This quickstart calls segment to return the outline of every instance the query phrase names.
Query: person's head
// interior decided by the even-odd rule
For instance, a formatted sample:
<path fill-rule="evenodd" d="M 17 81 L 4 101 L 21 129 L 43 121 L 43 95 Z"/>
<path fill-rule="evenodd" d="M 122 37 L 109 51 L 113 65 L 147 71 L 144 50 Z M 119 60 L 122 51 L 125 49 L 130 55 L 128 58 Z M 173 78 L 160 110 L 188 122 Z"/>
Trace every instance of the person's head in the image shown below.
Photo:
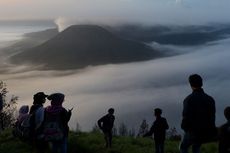
<path fill-rule="evenodd" d="M 230 106 L 229 106 L 225 108 L 224 113 L 225 116 L 228 121 L 230 121 Z"/>
<path fill-rule="evenodd" d="M 43 93 L 45 92 L 40 92 L 36 93 L 33 97 L 33 101 L 34 100 L 33 104 L 44 104 L 46 100 L 46 97 L 49 96 Z"/>
<path fill-rule="evenodd" d="M 198 89 L 202 87 L 203 85 L 202 77 L 200 75 L 196 74 L 193 74 L 189 76 L 189 80 L 190 86 L 194 89 Z"/>
<path fill-rule="evenodd" d="M 113 115 L 114 113 L 114 108 L 110 108 L 108 111 L 109 114 Z"/>
<path fill-rule="evenodd" d="M 163 111 L 159 108 L 155 108 L 157 109 L 154 109 L 154 115 L 157 117 L 161 116 L 162 112 Z"/>
<path fill-rule="evenodd" d="M 27 114 L 29 111 L 29 106 L 28 105 L 25 105 L 21 106 L 19 110 L 19 114 Z"/>
<path fill-rule="evenodd" d="M 46 98 L 51 101 L 51 106 L 62 106 L 62 104 L 64 101 L 65 95 L 61 93 L 54 93 L 50 95 Z"/>

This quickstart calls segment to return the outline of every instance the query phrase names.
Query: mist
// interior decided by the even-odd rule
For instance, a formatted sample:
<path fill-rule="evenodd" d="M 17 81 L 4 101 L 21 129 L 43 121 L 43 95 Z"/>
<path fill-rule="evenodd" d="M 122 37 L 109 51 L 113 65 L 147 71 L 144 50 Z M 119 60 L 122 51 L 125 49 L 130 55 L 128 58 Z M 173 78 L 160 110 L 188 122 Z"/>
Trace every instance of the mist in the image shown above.
<path fill-rule="evenodd" d="M 230 58 L 229 49 L 230 39 L 225 39 L 194 48 L 184 47 L 187 53 L 144 62 L 112 65 L 114 64 L 90 67 L 81 70 L 61 71 L 43 71 L 31 70 L 29 66 L 11 67 L 7 68 L 8 73 L 1 74 L 1 80 L 7 83 L 9 91 L 15 95 L 19 96 L 18 107 L 24 104 L 32 105 L 32 97 L 36 92 L 43 91 L 48 94 L 56 92 L 63 92 L 66 96 L 64 105 L 67 109 L 74 107 L 73 114 L 70 123 L 71 128 L 74 129 L 77 121 L 80 124 L 83 130 L 90 130 L 99 118 L 106 113 L 108 108 L 115 107 L 116 125 L 124 121 L 128 126 L 138 128 L 142 120 L 146 118 L 150 125 L 153 120 L 153 109 L 159 107 L 163 109 L 163 114 L 168 120 L 170 127 L 180 127 L 183 100 L 191 91 L 187 79 L 190 74 L 197 73 L 203 77 L 204 81 L 204 90 L 216 99 L 216 105 L 217 109 L 216 120 L 217 126 L 224 122 L 223 110 L 229 103 L 230 96 L 227 91 L 230 91 L 230 84 L 229 77 L 230 73 L 229 68 L 230 63 L 229 58 Z M 178 46 L 172 46 L 174 51 Z M 49 101 L 47 101 L 45 106 L 49 105 Z M 26 71 L 20 71 L 26 67 Z M 182 49 L 178 48 L 179 52 Z"/>

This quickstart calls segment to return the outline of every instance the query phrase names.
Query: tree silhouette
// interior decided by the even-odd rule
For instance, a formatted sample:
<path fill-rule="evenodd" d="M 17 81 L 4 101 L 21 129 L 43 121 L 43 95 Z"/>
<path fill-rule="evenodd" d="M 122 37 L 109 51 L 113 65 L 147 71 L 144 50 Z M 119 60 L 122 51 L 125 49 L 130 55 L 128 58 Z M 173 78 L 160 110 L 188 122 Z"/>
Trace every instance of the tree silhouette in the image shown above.
<path fill-rule="evenodd" d="M 119 127 L 119 135 L 122 136 L 127 136 L 128 134 L 128 129 L 126 125 L 122 122 Z"/>
<path fill-rule="evenodd" d="M 0 81 L 0 93 L 2 102 L 1 107 L 2 105 L 2 108 L 0 112 L 0 131 L 6 129 L 4 128 L 13 127 L 11 126 L 15 123 L 16 117 L 15 119 L 16 106 L 18 98 L 17 96 L 12 95 L 10 99 L 8 101 L 7 98 L 8 91 L 6 85 L 3 81 Z"/>
<path fill-rule="evenodd" d="M 144 118 L 141 124 L 138 132 L 138 136 L 140 136 L 140 137 L 147 133 L 148 131 L 148 126 L 149 128 L 148 124 Z"/>

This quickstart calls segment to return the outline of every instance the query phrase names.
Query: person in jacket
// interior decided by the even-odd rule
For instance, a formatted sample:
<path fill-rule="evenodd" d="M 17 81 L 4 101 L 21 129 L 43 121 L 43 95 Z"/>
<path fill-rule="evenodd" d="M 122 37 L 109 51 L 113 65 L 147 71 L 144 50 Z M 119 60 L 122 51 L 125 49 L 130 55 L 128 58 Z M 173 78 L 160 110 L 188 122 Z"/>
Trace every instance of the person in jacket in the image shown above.
<path fill-rule="evenodd" d="M 114 124 L 115 116 L 112 114 L 114 114 L 114 110 L 115 109 L 111 108 L 108 110 L 108 114 L 104 116 L 98 120 L 98 124 L 99 128 L 103 131 L 106 144 L 106 148 L 111 148 L 112 146 L 112 131 Z"/>
<path fill-rule="evenodd" d="M 203 82 L 201 76 L 197 74 L 192 74 L 194 75 L 189 76 L 189 82 L 193 92 L 184 99 L 183 106 L 182 120 L 181 127 L 185 133 L 180 146 L 180 152 L 183 153 L 188 153 L 188 150 L 191 145 L 192 147 L 192 152 L 194 153 L 198 153 L 200 152 L 200 148 L 202 144 L 213 140 L 216 136 L 217 132 L 215 124 L 215 102 L 213 98 L 205 93 L 203 89 L 202 90 Z"/>
<path fill-rule="evenodd" d="M 219 142 L 219 153 L 230 153 L 230 108 L 229 106 L 225 108 L 224 113 L 225 117 L 227 120 L 227 122 L 220 127 Z"/>
<path fill-rule="evenodd" d="M 144 136 L 144 137 L 148 136 L 152 136 L 152 134 L 154 134 L 155 148 L 155 152 L 158 153 L 164 153 L 164 143 L 166 135 L 166 131 L 169 127 L 167 121 L 164 117 L 161 117 L 162 111 L 160 108 L 156 108 L 154 111 L 154 116 L 155 114 L 156 119 L 153 124 L 149 132 L 147 132 Z"/>
<path fill-rule="evenodd" d="M 41 129 L 44 118 L 44 109 L 43 105 L 46 101 L 46 99 L 47 95 L 43 92 L 37 92 L 33 97 L 33 105 L 31 106 L 29 114 L 31 114 L 30 125 L 31 123 L 31 132 L 32 140 L 34 144 L 35 148 L 38 153 L 44 153 L 45 151 L 48 147 L 48 143 L 44 141 L 44 140 L 40 138 L 41 133 Z"/>
<path fill-rule="evenodd" d="M 71 110 L 67 111 L 62 105 L 64 101 L 65 95 L 61 93 L 53 93 L 46 98 L 51 101 L 51 105 L 45 108 L 45 115 L 43 127 L 43 133 L 45 137 L 45 140 L 51 142 L 52 146 L 52 153 L 58 153 L 59 150 L 62 153 L 67 153 L 67 144 L 68 134 L 69 130 L 68 123 L 71 117 Z"/>

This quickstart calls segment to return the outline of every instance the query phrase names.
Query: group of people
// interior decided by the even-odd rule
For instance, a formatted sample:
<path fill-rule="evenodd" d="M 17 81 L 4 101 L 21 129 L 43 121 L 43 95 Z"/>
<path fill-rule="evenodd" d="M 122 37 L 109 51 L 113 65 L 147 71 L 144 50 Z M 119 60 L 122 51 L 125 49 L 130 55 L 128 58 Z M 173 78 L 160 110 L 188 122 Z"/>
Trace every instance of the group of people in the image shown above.
<path fill-rule="evenodd" d="M 67 153 L 67 142 L 68 134 L 69 130 L 68 123 L 71 117 L 71 110 L 67 110 L 61 105 L 64 101 L 65 95 L 61 93 L 54 93 L 50 95 L 47 95 L 43 92 L 37 92 L 33 97 L 33 104 L 30 108 L 26 105 L 22 106 L 19 110 L 19 115 L 16 122 L 16 128 L 24 128 L 22 133 L 23 137 L 28 137 L 30 143 L 31 142 L 35 149 L 39 153 L 43 153 L 47 150 L 50 142 L 52 148 L 52 153 L 56 153 L 59 151 L 62 153 Z M 44 109 L 43 105 L 46 101 L 46 99 L 50 100 L 50 105 Z M 25 127 L 28 127 L 28 133 L 26 133 Z M 13 135 L 17 135 L 17 130 L 15 130 Z"/>
<path fill-rule="evenodd" d="M 192 89 L 192 93 L 185 98 L 183 103 L 183 107 L 181 127 L 184 131 L 184 135 L 181 142 L 180 147 L 180 153 L 188 153 L 191 145 L 192 147 L 192 153 L 200 153 L 200 149 L 202 144 L 209 142 L 215 141 L 219 141 L 219 153 L 230 153 L 230 107 L 225 107 L 224 114 L 227 120 L 227 122 L 219 128 L 216 127 L 215 122 L 215 112 L 216 114 L 215 102 L 213 98 L 204 92 L 202 88 L 203 84 L 203 81 L 200 75 L 194 74 L 189 77 L 189 82 Z M 149 131 L 143 135 L 145 137 L 154 135 L 155 147 L 155 153 L 164 153 L 164 143 L 166 135 L 166 131 L 169 127 L 166 119 L 161 116 L 162 112 L 161 108 L 157 108 L 153 111 L 156 118 L 153 124 Z M 115 119 L 114 115 L 114 109 L 110 108 L 107 115 L 104 116 L 98 120 L 98 124 L 99 128 L 103 131 L 106 143 L 106 147 L 111 147 L 112 143 L 112 132 L 113 124 Z"/>
<path fill-rule="evenodd" d="M 185 132 L 180 145 L 180 153 L 188 153 L 189 147 L 192 146 L 192 153 L 200 153 L 201 144 L 219 140 L 219 153 L 230 153 L 230 107 L 226 107 L 224 114 L 227 120 L 228 121 L 219 128 L 216 127 L 215 122 L 215 112 L 216 114 L 215 102 L 213 98 L 204 92 L 203 87 L 203 81 L 200 75 L 194 74 L 189 77 L 189 82 L 193 92 L 185 98 L 183 103 L 183 107 L 181 127 Z M 59 149 L 63 153 L 67 153 L 67 141 L 69 129 L 68 125 L 71 115 L 72 109 L 67 111 L 62 105 L 64 101 L 65 95 L 61 93 L 56 93 L 48 95 L 42 92 L 38 92 L 33 97 L 33 104 L 29 110 L 29 106 L 22 106 L 19 111 L 19 115 L 16 122 L 18 125 L 25 124 L 25 120 L 28 120 L 29 129 L 30 133 L 28 134 L 31 138 L 31 140 L 39 153 L 44 153 L 48 146 L 50 142 L 52 146 L 52 153 L 57 153 Z M 166 135 L 166 131 L 169 127 L 166 119 L 161 116 L 162 112 L 161 108 L 155 108 L 154 113 L 156 119 L 148 132 L 143 135 L 145 137 L 154 135 L 155 147 L 155 153 L 164 153 L 164 143 Z M 114 109 L 110 108 L 107 114 L 98 120 L 98 126 L 104 134 L 106 144 L 106 148 L 111 148 L 112 144 L 112 131 L 115 119 L 114 113 Z M 51 101 L 48 107 L 44 108 L 43 105 L 47 99 Z"/>

